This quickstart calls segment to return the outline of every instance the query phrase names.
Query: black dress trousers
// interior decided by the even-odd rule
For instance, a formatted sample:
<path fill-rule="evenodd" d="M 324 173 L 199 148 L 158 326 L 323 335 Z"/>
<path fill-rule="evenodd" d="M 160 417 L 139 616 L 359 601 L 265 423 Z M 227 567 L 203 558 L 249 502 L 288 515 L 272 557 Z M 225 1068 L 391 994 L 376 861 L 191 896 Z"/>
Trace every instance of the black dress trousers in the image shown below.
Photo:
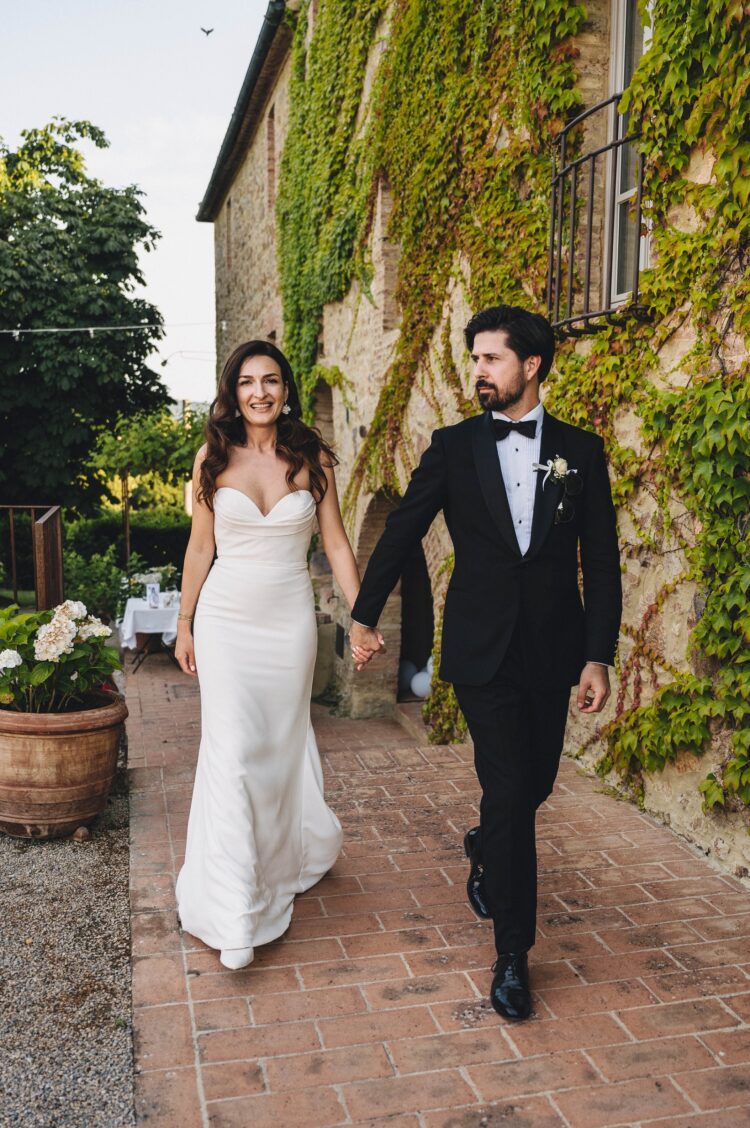
<path fill-rule="evenodd" d="M 536 929 L 537 876 L 535 833 L 535 811 L 552 792 L 562 750 L 571 689 L 544 689 L 537 686 L 533 669 L 527 669 L 521 632 L 516 628 L 507 652 L 493 679 L 485 686 L 453 685 L 474 745 L 476 770 L 482 791 L 480 807 L 481 849 L 486 896 L 493 918 L 497 953 L 526 951 L 534 945 Z"/>

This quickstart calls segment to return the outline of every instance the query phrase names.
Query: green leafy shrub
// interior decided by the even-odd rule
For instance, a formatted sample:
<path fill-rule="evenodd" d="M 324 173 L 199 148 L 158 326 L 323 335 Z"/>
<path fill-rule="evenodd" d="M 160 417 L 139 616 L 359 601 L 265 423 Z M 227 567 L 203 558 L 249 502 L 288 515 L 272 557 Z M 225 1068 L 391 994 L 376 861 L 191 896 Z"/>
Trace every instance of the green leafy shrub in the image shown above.
<path fill-rule="evenodd" d="M 65 712 L 101 704 L 101 693 L 112 689 L 112 672 L 121 667 L 118 652 L 104 642 L 112 631 L 96 617 L 89 615 L 83 602 L 67 600 L 53 610 L 38 612 L 22 612 L 16 604 L 0 611 L 0 707 L 22 712 Z"/>

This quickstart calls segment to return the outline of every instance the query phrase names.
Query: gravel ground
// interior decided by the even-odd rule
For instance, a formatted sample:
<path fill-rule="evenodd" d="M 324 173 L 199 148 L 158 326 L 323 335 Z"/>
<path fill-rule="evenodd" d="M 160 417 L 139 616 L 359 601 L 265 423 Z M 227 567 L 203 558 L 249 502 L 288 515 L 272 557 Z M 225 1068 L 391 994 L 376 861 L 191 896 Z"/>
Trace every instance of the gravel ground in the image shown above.
<path fill-rule="evenodd" d="M 91 829 L 91 840 L 80 844 L 70 840 L 30 841 L 0 836 L 0 1126 L 18 1128 L 116 1128 L 134 1124 L 129 905 L 128 801 L 126 771 L 121 763 L 107 809 Z"/>

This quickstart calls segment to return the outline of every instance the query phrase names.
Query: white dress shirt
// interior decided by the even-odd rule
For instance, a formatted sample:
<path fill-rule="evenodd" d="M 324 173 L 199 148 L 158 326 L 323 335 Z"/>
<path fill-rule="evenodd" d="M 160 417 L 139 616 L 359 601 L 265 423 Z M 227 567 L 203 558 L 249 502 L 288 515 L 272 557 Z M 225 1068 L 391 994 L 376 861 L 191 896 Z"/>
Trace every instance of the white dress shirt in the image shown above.
<path fill-rule="evenodd" d="M 532 466 L 540 460 L 541 436 L 544 419 L 544 406 L 540 403 L 516 422 L 533 420 L 537 423 L 535 436 L 531 438 L 512 431 L 508 437 L 496 443 L 501 471 L 507 495 L 516 536 L 521 553 L 525 556 L 530 544 L 537 475 Z M 510 417 L 500 412 L 492 411 L 493 418 L 513 422 Z"/>

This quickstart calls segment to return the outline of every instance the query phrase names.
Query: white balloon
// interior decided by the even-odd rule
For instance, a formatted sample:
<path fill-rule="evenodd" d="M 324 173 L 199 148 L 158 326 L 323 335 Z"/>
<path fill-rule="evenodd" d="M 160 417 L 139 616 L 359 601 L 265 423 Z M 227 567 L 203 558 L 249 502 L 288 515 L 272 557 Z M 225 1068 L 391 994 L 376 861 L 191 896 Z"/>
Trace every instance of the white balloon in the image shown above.
<path fill-rule="evenodd" d="M 423 698 L 427 696 L 430 690 L 431 677 L 427 670 L 422 670 L 415 674 L 411 680 L 411 690 L 414 695 L 418 697 Z"/>
<path fill-rule="evenodd" d="M 399 663 L 398 680 L 398 687 L 400 691 L 405 692 L 410 688 L 411 681 L 418 669 L 415 663 L 409 660 L 404 660 Z"/>
<path fill-rule="evenodd" d="M 427 672 L 430 674 L 433 672 L 434 660 L 433 656 L 431 655 L 427 662 L 426 667 Z"/>

